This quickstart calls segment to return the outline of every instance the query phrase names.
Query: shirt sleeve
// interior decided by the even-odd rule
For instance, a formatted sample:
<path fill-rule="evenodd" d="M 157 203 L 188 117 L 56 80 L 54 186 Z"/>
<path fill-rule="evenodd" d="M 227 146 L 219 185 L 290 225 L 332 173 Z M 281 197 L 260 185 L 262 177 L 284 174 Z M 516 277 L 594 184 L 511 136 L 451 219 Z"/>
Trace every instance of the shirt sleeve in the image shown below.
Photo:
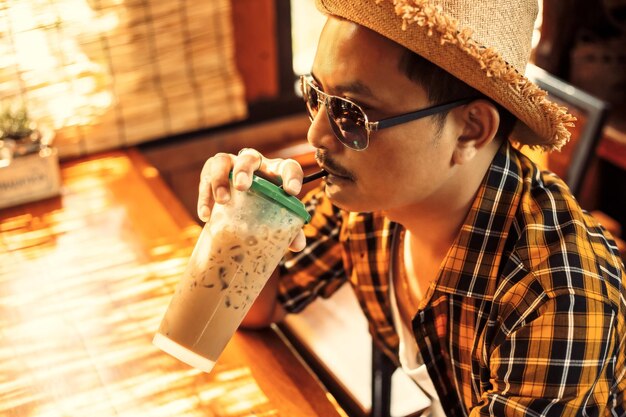
<path fill-rule="evenodd" d="M 545 293 L 522 308 L 520 304 L 514 302 L 502 308 L 494 348 L 488 356 L 489 362 L 491 387 L 485 390 L 480 403 L 471 410 L 470 416 L 565 416 L 606 415 L 606 408 L 624 411 L 623 394 L 624 359 L 619 359 L 620 351 L 623 356 L 623 334 L 616 321 L 624 322 L 617 316 L 624 313 L 606 301 L 569 289 L 562 289 L 550 294 Z"/>
<path fill-rule="evenodd" d="M 307 243 L 305 249 L 298 253 L 288 253 L 279 265 L 280 276 L 278 300 L 288 312 L 295 313 L 300 312 L 318 296 L 329 297 L 347 280 L 342 259 L 342 246 L 339 239 L 342 222 L 342 212 L 329 201 L 321 187 L 311 191 L 304 199 L 307 210 L 312 216 L 311 220 L 304 228 Z"/>

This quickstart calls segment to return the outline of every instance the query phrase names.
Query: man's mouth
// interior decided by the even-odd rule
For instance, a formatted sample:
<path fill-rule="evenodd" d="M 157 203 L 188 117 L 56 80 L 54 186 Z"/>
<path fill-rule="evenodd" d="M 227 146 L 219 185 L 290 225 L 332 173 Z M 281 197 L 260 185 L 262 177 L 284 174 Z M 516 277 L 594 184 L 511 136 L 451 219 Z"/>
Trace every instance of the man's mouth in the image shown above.
<path fill-rule="evenodd" d="M 323 169 L 331 176 L 342 178 L 346 178 L 347 179 L 348 177 L 337 173 L 332 169 L 325 165 L 322 165 L 322 169 Z"/>
<path fill-rule="evenodd" d="M 323 153 L 318 150 L 316 153 L 315 158 L 319 166 L 327 172 L 329 173 L 329 176 L 354 181 L 354 176 L 346 169 L 342 167 L 337 163 L 333 160 L 328 157 L 327 154 Z"/>

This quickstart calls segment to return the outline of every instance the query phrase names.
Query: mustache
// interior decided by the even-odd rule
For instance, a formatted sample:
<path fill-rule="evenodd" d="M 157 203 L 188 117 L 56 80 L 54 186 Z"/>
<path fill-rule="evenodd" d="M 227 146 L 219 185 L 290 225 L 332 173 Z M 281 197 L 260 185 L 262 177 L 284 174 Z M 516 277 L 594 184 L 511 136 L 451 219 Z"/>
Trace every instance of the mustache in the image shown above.
<path fill-rule="evenodd" d="M 317 149 L 315 155 L 316 160 L 319 165 L 329 169 L 332 173 L 342 177 L 345 177 L 351 180 L 355 180 L 355 175 L 342 166 L 328 155 L 326 152 L 319 149 Z"/>

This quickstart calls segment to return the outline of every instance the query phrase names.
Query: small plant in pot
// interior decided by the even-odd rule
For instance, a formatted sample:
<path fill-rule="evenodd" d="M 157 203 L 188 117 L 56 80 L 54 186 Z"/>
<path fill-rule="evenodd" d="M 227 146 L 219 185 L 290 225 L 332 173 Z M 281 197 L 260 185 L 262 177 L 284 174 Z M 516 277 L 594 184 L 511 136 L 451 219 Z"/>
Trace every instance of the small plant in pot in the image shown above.
<path fill-rule="evenodd" d="M 0 167 L 9 165 L 14 157 L 19 157 L 38 152 L 42 149 L 50 145 L 52 135 L 45 129 L 43 129 L 33 121 L 24 105 L 16 106 L 11 103 L 4 103 L 0 109 Z"/>

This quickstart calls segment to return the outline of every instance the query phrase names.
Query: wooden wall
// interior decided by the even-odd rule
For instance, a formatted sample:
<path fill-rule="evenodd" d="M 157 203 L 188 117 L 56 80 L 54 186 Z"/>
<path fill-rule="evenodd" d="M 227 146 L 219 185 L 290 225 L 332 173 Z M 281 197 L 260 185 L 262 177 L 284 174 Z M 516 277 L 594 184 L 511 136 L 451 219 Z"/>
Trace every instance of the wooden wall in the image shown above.
<path fill-rule="evenodd" d="M 276 25 L 275 0 L 232 0 L 232 13 L 234 22 L 236 59 L 237 66 L 244 81 L 246 92 L 246 99 L 248 103 L 263 99 L 275 98 L 279 93 L 278 52 L 276 38 Z"/>

